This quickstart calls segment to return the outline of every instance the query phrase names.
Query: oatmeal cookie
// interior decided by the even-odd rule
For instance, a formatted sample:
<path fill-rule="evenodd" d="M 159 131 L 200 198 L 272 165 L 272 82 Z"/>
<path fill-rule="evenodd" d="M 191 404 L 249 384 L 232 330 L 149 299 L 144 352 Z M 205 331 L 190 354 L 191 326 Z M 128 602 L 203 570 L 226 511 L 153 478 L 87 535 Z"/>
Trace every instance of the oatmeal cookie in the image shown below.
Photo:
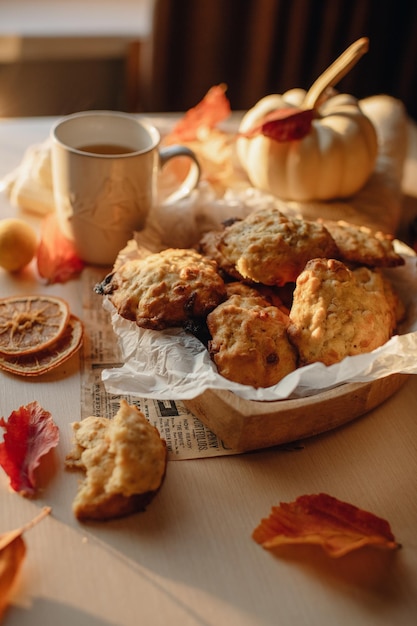
<path fill-rule="evenodd" d="M 283 285 L 289 282 L 294 282 L 309 259 L 320 257 L 337 258 L 338 250 L 332 237 L 323 224 L 285 216 L 280 210 L 268 208 L 255 211 L 243 220 L 237 221 L 225 229 L 218 246 L 220 252 L 228 262 L 233 264 L 240 275 L 247 279 L 267 285 Z"/>
<path fill-rule="evenodd" d="M 318 258 L 309 261 L 297 280 L 293 298 L 288 331 L 289 338 L 298 349 L 301 365 L 319 361 L 329 366 L 340 361 L 345 357 L 369 352 L 382 345 L 390 338 L 394 324 L 392 304 L 388 301 L 380 275 L 367 268 L 361 268 L 360 274 L 353 272 L 339 260 Z"/>
<path fill-rule="evenodd" d="M 380 232 L 375 232 L 364 226 L 359 226 L 348 223 L 342 220 L 337 221 L 325 220 L 321 220 L 325 227 L 330 233 L 335 241 L 340 253 L 338 258 L 344 262 L 372 267 L 396 267 L 404 264 L 404 258 L 395 251 L 393 243 L 393 237 L 387 234 Z"/>
<path fill-rule="evenodd" d="M 161 487 L 166 472 L 167 456 L 166 443 L 160 436 L 158 431 L 134 405 L 130 406 L 126 401 L 122 399 L 119 410 L 113 419 L 92 416 L 73 424 L 75 443 L 73 450 L 66 457 L 66 466 L 71 469 L 78 469 L 85 472 L 85 479 L 81 482 L 73 504 L 74 515 L 79 519 L 105 520 L 120 517 L 145 509 Z"/>
<path fill-rule="evenodd" d="M 290 343 L 286 333 L 289 318 L 278 308 L 270 305 L 268 301 L 258 295 L 235 293 L 208 315 L 207 323 L 212 338 L 209 344 L 209 352 L 220 374 L 229 380 L 254 387 L 268 387 L 277 383 L 285 376 L 296 368 L 297 362 L 296 352 Z"/>
<path fill-rule="evenodd" d="M 95 289 L 100 293 L 107 294 L 121 316 L 135 322 L 140 327 L 159 330 L 169 327 L 182 326 L 189 320 L 203 318 L 226 297 L 225 283 L 218 272 L 216 263 L 191 249 L 167 249 L 159 253 L 152 254 L 144 258 L 127 261 Z"/>

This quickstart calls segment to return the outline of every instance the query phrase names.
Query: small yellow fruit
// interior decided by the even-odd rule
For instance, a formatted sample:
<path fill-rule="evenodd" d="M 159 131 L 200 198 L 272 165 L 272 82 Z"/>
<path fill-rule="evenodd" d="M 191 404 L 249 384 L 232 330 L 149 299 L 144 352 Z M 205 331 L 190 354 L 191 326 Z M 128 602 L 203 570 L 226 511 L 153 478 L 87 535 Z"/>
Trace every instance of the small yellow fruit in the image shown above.
<path fill-rule="evenodd" d="M 18 271 L 27 265 L 33 258 L 36 252 L 38 241 L 37 236 L 34 230 L 29 224 L 22 220 L 17 218 L 8 218 L 0 220 L 0 266 L 6 270 L 12 272 Z"/>

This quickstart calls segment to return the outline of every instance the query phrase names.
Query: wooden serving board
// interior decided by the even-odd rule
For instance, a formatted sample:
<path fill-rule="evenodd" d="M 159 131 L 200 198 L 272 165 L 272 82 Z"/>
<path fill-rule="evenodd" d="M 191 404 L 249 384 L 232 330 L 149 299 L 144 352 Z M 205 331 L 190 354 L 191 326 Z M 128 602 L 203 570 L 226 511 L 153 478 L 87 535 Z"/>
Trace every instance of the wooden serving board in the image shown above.
<path fill-rule="evenodd" d="M 194 399 L 184 401 L 185 406 L 191 411 L 231 449 L 242 451 L 259 449 L 301 440 L 336 428 L 365 414 L 382 403 L 397 391 L 410 376 L 395 374 L 388 377 L 365 383 L 348 383 L 316 395 L 303 398 L 270 402 L 251 401 L 245 400 L 228 391 L 218 390 L 208 390 Z"/>

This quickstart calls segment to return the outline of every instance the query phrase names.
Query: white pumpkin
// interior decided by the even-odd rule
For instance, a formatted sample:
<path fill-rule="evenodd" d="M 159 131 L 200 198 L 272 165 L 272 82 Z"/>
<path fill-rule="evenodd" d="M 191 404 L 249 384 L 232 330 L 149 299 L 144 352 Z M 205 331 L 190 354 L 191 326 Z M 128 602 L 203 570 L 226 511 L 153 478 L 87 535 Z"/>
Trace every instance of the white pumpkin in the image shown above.
<path fill-rule="evenodd" d="M 351 95 L 341 94 L 331 97 L 317 108 L 317 116 L 312 122 L 310 131 L 304 138 L 285 141 L 278 141 L 258 133 L 251 137 L 246 137 L 241 135 L 260 126 L 266 115 L 276 110 L 292 108 L 297 111 L 297 103 L 300 107 L 306 92 L 302 90 L 293 90 L 281 95 L 269 95 L 262 99 L 244 116 L 240 126 L 236 147 L 239 160 L 253 186 L 273 194 L 281 198 L 300 201 L 315 200 L 326 200 L 350 197 L 362 188 L 374 169 L 378 148 L 377 135 L 371 120 L 361 111 L 358 101 Z"/>
<path fill-rule="evenodd" d="M 365 36 L 352 44 L 318 78 L 307 92 L 300 89 L 294 89 L 281 95 L 269 95 L 262 99 L 246 113 L 240 125 L 236 148 L 238 157 L 253 186 L 271 193 L 283 199 L 301 201 L 340 199 L 352 196 L 364 186 L 374 169 L 378 150 L 377 133 L 371 121 L 361 110 L 358 100 L 351 95 L 341 94 L 328 96 L 329 91 L 357 62 L 368 49 L 370 41 Z M 287 109 L 299 112 L 300 126 L 294 130 L 295 118 L 277 122 L 277 118 Z M 278 139 L 277 124 L 285 130 Z M 272 133 L 266 131 L 265 121 Z"/>

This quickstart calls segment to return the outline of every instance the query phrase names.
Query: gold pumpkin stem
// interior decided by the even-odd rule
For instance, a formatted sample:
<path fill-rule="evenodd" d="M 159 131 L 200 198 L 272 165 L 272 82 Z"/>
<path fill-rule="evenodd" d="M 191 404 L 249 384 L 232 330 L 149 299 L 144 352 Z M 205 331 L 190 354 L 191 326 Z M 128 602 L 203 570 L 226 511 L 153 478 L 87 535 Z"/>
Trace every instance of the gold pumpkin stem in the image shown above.
<path fill-rule="evenodd" d="M 316 108 L 324 92 L 330 87 L 335 85 L 353 68 L 360 59 L 369 49 L 369 39 L 366 37 L 362 37 L 349 46 L 316 80 L 307 92 L 302 105 L 304 109 L 309 109 Z"/>

